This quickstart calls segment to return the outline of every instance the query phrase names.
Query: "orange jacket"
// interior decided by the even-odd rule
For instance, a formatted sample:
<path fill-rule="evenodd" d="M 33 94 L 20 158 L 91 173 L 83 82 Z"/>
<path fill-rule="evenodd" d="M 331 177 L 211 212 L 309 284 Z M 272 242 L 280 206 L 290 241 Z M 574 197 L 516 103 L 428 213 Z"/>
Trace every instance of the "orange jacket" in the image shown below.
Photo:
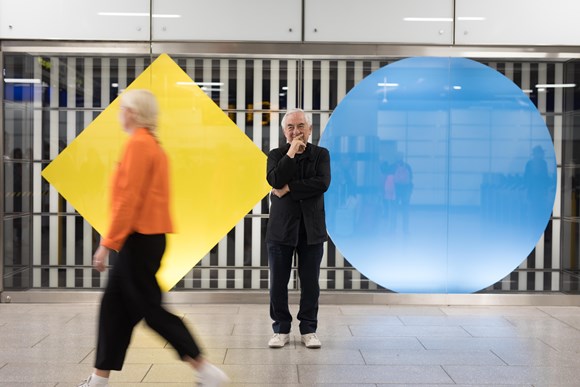
<path fill-rule="evenodd" d="M 160 234 L 173 232 L 173 228 L 169 210 L 169 172 L 167 156 L 154 137 L 145 128 L 140 128 L 135 131 L 126 144 L 122 158 L 113 175 L 111 193 L 111 220 L 109 230 L 106 237 L 102 239 L 101 245 L 119 251 L 129 235 L 135 232 L 143 234 Z"/>

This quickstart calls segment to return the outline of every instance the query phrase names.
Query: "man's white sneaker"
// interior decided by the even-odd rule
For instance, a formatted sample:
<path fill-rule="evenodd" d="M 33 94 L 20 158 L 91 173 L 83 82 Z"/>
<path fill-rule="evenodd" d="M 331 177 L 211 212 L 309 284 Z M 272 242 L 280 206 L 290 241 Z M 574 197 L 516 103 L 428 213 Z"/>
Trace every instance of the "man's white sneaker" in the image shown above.
<path fill-rule="evenodd" d="M 287 334 L 275 333 L 269 341 L 268 346 L 271 348 L 281 348 L 285 346 L 290 341 L 289 334 Z"/>
<path fill-rule="evenodd" d="M 226 374 L 222 370 L 207 361 L 198 372 L 197 383 L 197 387 L 219 387 L 226 386 L 230 380 Z"/>
<path fill-rule="evenodd" d="M 321 342 L 317 336 L 316 333 L 310 333 L 308 334 L 304 334 L 301 336 L 301 340 L 307 348 L 311 348 L 312 349 L 321 347 Z"/>

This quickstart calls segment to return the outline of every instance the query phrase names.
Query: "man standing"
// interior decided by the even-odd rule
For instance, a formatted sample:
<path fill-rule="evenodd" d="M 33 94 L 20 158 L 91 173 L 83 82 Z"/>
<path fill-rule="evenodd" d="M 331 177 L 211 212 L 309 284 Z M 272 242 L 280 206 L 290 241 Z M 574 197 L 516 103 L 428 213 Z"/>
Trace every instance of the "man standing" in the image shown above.
<path fill-rule="evenodd" d="M 288 305 L 288 284 L 291 272 L 293 255 L 297 253 L 301 293 L 299 313 L 301 340 L 307 348 L 320 348 L 321 343 L 316 334 L 317 327 L 318 301 L 320 290 L 318 281 L 323 251 L 323 244 L 327 238 L 324 203 L 324 194 L 330 185 L 330 158 L 328 150 L 307 142 L 312 132 L 312 122 L 302 109 L 294 109 L 288 111 L 282 120 L 282 129 L 287 142 L 285 146 L 273 150 L 268 154 L 267 171 L 267 181 L 273 188 L 271 195 L 271 205 L 266 238 L 270 272 L 270 315 L 272 319 L 274 335 L 269 342 L 270 348 L 281 348 L 290 341 L 289 337 L 292 319 Z"/>

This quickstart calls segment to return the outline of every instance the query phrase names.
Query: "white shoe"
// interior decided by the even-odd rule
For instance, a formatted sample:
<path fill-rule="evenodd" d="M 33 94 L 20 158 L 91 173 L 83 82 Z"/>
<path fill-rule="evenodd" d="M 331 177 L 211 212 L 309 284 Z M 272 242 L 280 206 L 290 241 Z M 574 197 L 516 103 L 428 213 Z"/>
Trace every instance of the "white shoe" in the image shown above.
<path fill-rule="evenodd" d="M 92 374 L 84 381 L 80 384 L 79 383 L 78 387 L 108 387 L 108 379 L 106 378 L 99 377 Z"/>
<path fill-rule="evenodd" d="M 287 334 L 275 333 L 269 341 L 268 346 L 271 348 L 281 348 L 285 346 L 286 344 L 290 342 L 289 334 Z"/>
<path fill-rule="evenodd" d="M 202 387 L 220 387 L 225 386 L 231 381 L 228 377 L 222 370 L 207 361 L 198 372 L 197 386 Z"/>
<path fill-rule="evenodd" d="M 304 334 L 301 336 L 301 340 L 307 348 L 311 348 L 312 349 L 321 347 L 321 342 L 317 336 L 316 333 L 310 333 L 308 334 Z"/>

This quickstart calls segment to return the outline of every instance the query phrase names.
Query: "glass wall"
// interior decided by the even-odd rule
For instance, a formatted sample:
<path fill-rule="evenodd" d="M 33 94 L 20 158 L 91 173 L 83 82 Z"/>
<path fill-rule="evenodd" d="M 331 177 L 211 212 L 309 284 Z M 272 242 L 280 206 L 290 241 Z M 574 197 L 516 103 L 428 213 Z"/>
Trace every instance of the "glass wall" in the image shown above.
<path fill-rule="evenodd" d="M 91 257 L 99 236 L 40 175 L 42 169 L 64 149 L 152 60 L 149 56 L 38 55 L 17 53 L 4 53 L 3 156 L 5 206 L 3 220 L 4 289 L 101 288 L 107 276 L 91 269 Z M 171 55 L 177 62 L 265 153 L 284 142 L 279 127 L 281 117 L 288 108 L 301 107 L 312 113 L 314 125 L 313 142 L 317 143 L 332 111 L 351 88 L 373 71 L 399 58 L 345 59 L 298 59 L 294 57 L 262 58 L 254 57 L 217 58 Z M 571 103 L 573 92 L 552 88 L 541 90 L 534 87 L 539 83 L 562 83 L 563 77 L 580 84 L 578 63 L 481 61 L 506 75 L 527 92 L 544 117 L 554 138 L 559 170 L 564 165 L 562 184 L 564 226 L 560 237 L 560 199 L 558 195 L 553 216 L 536 248 L 519 268 L 484 292 L 539 291 L 577 291 L 568 285 L 571 274 L 577 275 L 578 254 L 571 241 L 577 241 L 577 233 L 570 218 L 575 211 L 574 198 L 575 186 L 573 163 L 573 133 L 580 123 L 579 109 Z M 182 289 L 268 289 L 268 274 L 264 240 L 269 202 L 265 199 L 237 224 L 175 288 Z M 320 284 L 323 289 L 388 291 L 371 282 L 352 267 L 330 241 L 325 248 Z M 561 158 L 562 146 L 566 160 Z M 294 275 L 293 286 L 298 286 Z"/>
<path fill-rule="evenodd" d="M 566 93 L 565 105 L 563 153 L 562 184 L 562 245 L 563 291 L 578 293 L 580 289 L 580 240 L 579 236 L 580 228 L 580 170 L 578 166 L 580 159 L 580 87 L 580 61 L 574 61 L 567 64 L 566 71 L 566 83 L 576 84 L 576 88 L 569 88 Z"/>

